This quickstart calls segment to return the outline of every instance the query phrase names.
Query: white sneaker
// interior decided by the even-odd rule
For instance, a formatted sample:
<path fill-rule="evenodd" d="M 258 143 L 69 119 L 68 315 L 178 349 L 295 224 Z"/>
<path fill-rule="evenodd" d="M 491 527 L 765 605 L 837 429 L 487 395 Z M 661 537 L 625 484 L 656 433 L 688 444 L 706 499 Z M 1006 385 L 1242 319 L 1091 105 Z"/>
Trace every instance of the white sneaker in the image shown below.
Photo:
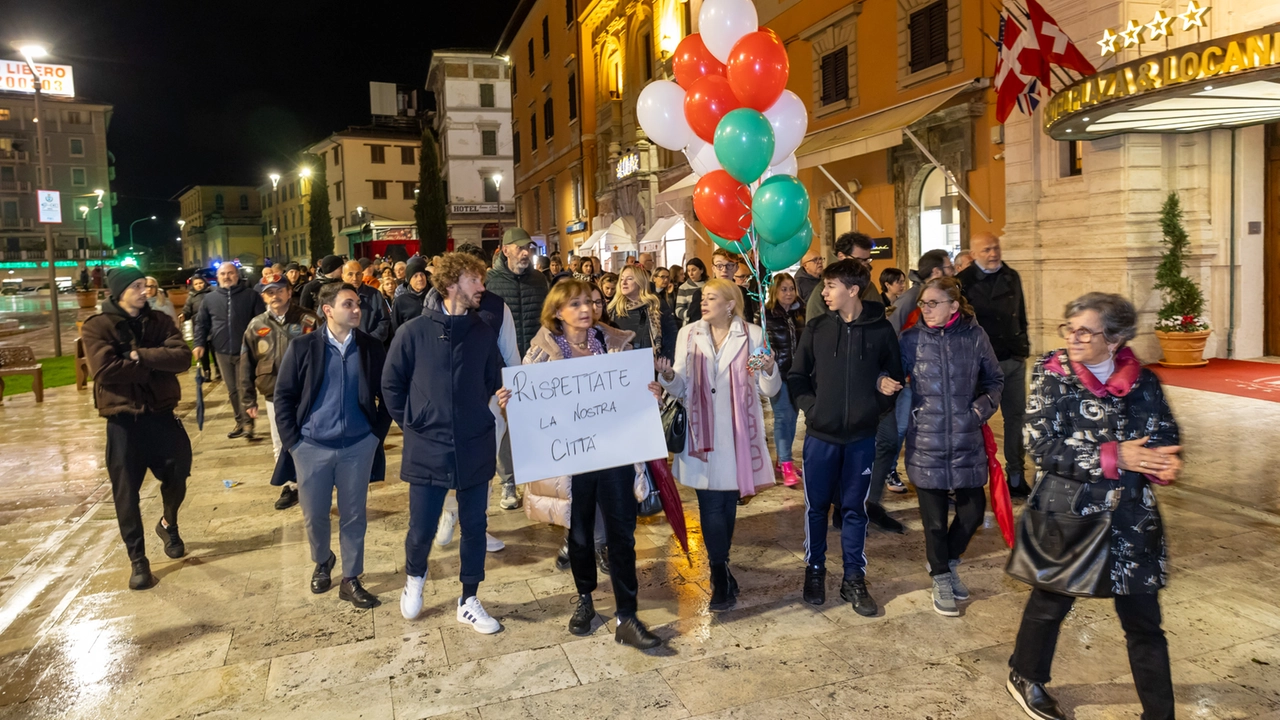
<path fill-rule="evenodd" d="M 452 542 L 454 532 L 457 522 L 457 513 L 453 511 L 444 511 L 441 515 L 435 540 L 436 544 L 441 547 L 446 546 Z"/>
<path fill-rule="evenodd" d="M 492 553 L 500 551 L 505 548 L 505 543 L 490 534 L 486 533 L 486 551 Z"/>
<path fill-rule="evenodd" d="M 400 599 L 400 607 L 403 617 L 408 620 L 415 620 L 423 608 L 423 590 L 426 576 L 418 577 L 409 576 L 406 580 L 406 584 Z"/>
<path fill-rule="evenodd" d="M 475 631 L 485 634 L 493 634 L 498 632 L 502 627 L 500 623 L 488 614 L 476 597 L 472 596 L 464 603 L 459 604 L 457 610 L 457 622 L 470 624 Z"/>

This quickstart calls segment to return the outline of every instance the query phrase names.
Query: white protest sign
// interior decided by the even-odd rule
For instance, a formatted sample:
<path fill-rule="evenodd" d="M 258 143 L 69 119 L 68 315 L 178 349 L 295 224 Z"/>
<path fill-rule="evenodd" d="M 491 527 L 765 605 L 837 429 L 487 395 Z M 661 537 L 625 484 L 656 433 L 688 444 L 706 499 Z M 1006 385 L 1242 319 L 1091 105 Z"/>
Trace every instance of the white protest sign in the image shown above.
<path fill-rule="evenodd" d="M 547 478 L 577 474 L 666 457 L 667 452 L 657 400 L 647 387 L 654 377 L 652 350 L 639 350 L 503 368 L 504 385 L 512 394 L 506 409 L 516 483 L 521 484 Z"/>

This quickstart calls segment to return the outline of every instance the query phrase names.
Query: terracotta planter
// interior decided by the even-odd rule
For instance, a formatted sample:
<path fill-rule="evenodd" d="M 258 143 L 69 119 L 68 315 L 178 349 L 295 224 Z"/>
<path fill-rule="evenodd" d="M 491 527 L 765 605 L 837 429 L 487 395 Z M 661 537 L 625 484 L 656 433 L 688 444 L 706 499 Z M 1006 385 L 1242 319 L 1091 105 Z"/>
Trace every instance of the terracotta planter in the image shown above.
<path fill-rule="evenodd" d="M 96 309 L 98 299 L 96 290 L 77 290 L 76 294 L 79 308 L 84 309 Z"/>
<path fill-rule="evenodd" d="M 176 311 L 181 311 L 185 304 L 188 298 L 189 292 L 186 288 L 176 288 L 167 290 L 168 298 L 173 305 Z"/>
<path fill-rule="evenodd" d="M 1206 343 L 1212 331 L 1188 332 L 1165 332 L 1156 330 L 1155 334 L 1159 341 L 1163 354 L 1163 359 L 1158 362 L 1163 366 L 1188 368 L 1193 367 L 1201 367 L 1207 365 L 1208 361 L 1203 359 L 1203 354 Z"/>

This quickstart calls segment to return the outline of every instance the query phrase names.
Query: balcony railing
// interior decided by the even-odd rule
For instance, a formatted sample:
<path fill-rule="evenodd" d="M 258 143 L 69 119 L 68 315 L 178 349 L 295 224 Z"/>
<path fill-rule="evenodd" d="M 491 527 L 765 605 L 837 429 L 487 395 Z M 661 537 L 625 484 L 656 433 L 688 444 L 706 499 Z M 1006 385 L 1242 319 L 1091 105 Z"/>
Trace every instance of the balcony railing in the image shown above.
<path fill-rule="evenodd" d="M 30 193 L 32 189 L 31 183 L 23 181 L 0 181 L 0 192 L 11 193 Z"/>
<path fill-rule="evenodd" d="M 6 218 L 0 217 L 0 229 L 12 230 L 31 229 L 34 225 L 34 220 L 27 218 Z"/>
<path fill-rule="evenodd" d="M 115 252 L 113 248 L 95 249 L 73 249 L 57 248 L 54 253 L 56 260 L 85 260 L 108 259 L 115 257 Z M 43 261 L 47 259 L 46 251 L 43 249 L 33 250 L 6 250 L 0 251 L 0 259 L 7 261 Z"/>
<path fill-rule="evenodd" d="M 11 160 L 24 163 L 29 162 L 29 153 L 25 151 L 9 150 L 0 150 L 0 160 Z"/>

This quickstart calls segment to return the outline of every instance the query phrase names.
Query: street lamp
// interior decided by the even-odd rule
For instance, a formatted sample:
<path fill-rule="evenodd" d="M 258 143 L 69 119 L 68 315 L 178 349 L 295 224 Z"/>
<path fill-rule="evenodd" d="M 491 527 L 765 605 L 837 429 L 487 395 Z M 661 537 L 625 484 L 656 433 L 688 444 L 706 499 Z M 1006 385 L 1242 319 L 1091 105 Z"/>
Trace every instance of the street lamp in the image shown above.
<path fill-rule="evenodd" d="M 277 189 L 281 176 L 277 173 L 272 173 L 268 176 L 272 183 L 273 191 Z"/>
<path fill-rule="evenodd" d="M 147 221 L 153 221 L 158 218 L 154 215 L 142 218 L 136 220 L 131 223 L 129 228 L 130 244 L 130 253 L 134 253 L 134 239 L 133 232 L 134 226 L 140 222 Z"/>
<path fill-rule="evenodd" d="M 89 237 L 87 229 L 87 217 L 90 210 L 88 206 L 79 206 L 78 210 L 80 211 L 82 215 L 83 231 L 85 239 L 86 249 L 88 249 L 89 241 Z"/>
<path fill-rule="evenodd" d="M 500 188 L 503 178 L 503 174 L 500 172 L 495 172 L 490 176 L 495 186 L 495 193 L 497 196 L 498 210 L 497 214 L 498 218 L 498 228 L 500 233 L 502 229 L 502 210 Z"/>
<path fill-rule="evenodd" d="M 39 182 L 36 189 L 38 207 L 40 186 L 49 181 L 51 176 L 46 165 L 47 155 L 45 151 L 44 126 L 40 123 L 43 94 L 40 76 L 33 61 L 48 56 L 48 47 L 39 43 L 18 43 L 14 45 L 22 56 L 32 76 L 34 95 L 34 120 L 37 132 L 37 152 L 39 160 Z M 55 357 L 61 357 L 61 330 L 58 303 L 58 292 L 56 276 L 56 254 L 51 225 L 43 222 L 45 229 L 46 251 L 47 251 L 54 348 Z"/>

